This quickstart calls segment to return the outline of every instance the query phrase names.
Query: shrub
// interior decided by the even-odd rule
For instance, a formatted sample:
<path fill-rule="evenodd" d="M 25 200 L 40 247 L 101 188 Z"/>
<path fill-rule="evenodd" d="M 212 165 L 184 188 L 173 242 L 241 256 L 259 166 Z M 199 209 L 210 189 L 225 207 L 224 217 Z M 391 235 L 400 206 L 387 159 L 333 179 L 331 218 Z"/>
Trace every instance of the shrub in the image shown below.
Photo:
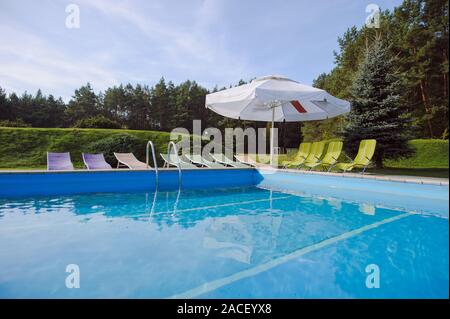
<path fill-rule="evenodd" d="M 97 116 L 85 119 L 80 120 L 75 123 L 74 127 L 79 128 L 95 128 L 114 129 L 120 129 L 121 125 L 117 122 L 107 118 L 105 116 L 101 115 L 97 115 Z"/>
<path fill-rule="evenodd" d="M 117 161 L 113 153 L 115 152 L 122 153 L 126 153 L 130 152 L 134 154 L 138 159 L 143 161 L 145 158 L 145 142 L 138 138 L 130 134 L 124 133 L 120 133 L 104 138 L 92 143 L 86 147 L 86 152 L 93 153 L 103 153 L 106 161 L 112 165 L 117 165 Z"/>
<path fill-rule="evenodd" d="M 18 118 L 20 119 L 12 120 L 4 120 L 0 121 L 0 127 L 31 127 L 31 125 L 27 123 L 25 123 L 22 119 Z"/>

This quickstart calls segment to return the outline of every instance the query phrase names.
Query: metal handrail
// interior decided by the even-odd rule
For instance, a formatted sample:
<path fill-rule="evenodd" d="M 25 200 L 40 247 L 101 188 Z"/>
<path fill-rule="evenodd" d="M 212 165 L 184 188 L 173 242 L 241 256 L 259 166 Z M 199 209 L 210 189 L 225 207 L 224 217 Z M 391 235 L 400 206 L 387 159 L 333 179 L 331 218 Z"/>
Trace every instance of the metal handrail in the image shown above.
<path fill-rule="evenodd" d="M 158 189 L 159 182 L 158 167 L 155 154 L 155 150 L 153 142 L 149 140 L 146 146 L 146 162 L 147 168 L 150 168 L 149 163 L 149 147 L 151 147 L 153 160 L 155 173 L 155 191 L 159 190 Z"/>
<path fill-rule="evenodd" d="M 170 155 L 171 147 L 173 148 L 176 158 L 176 165 L 178 169 L 179 176 L 178 181 L 179 185 L 179 189 L 181 189 L 182 182 L 182 178 L 181 165 L 180 166 L 181 159 L 179 158 L 178 151 L 176 145 L 173 141 L 170 141 L 167 148 L 167 156 L 170 161 Z"/>

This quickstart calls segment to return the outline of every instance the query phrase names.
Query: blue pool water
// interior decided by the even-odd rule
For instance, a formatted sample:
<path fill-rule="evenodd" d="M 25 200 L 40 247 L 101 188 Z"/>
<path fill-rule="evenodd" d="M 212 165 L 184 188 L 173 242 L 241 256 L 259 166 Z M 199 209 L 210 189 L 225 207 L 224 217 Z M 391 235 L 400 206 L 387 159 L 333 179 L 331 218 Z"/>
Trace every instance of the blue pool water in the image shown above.
<path fill-rule="evenodd" d="M 176 191 L 79 194 L 0 198 L 0 298 L 134 297 L 139 298 L 414 298 L 448 298 L 449 278 L 449 245 L 448 197 L 433 198 L 434 189 L 418 202 L 429 202 L 428 209 L 412 209 L 398 204 L 399 194 L 390 206 L 384 194 L 372 195 L 366 192 L 363 198 L 351 198 L 350 193 L 335 189 L 335 196 L 328 190 L 305 192 L 290 185 L 289 191 L 282 190 L 283 181 L 270 184 L 269 178 L 255 186 L 247 186 Z M 80 288 L 66 288 L 66 267 L 74 263 L 80 268 Z M 374 263 L 379 269 L 379 288 L 368 288 L 366 267 Z M 405 196 L 403 202 L 414 203 Z"/>

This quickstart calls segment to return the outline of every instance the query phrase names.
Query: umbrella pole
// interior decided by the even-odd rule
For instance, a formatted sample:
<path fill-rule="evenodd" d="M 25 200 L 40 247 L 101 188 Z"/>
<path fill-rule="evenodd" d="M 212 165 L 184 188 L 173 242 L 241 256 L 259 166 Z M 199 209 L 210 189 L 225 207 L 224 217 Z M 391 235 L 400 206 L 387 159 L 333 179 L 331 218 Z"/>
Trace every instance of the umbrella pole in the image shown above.
<path fill-rule="evenodd" d="M 275 107 L 272 107 L 272 118 L 271 129 L 270 146 L 270 164 L 272 167 L 273 163 L 273 159 L 274 137 L 274 123 Z"/>

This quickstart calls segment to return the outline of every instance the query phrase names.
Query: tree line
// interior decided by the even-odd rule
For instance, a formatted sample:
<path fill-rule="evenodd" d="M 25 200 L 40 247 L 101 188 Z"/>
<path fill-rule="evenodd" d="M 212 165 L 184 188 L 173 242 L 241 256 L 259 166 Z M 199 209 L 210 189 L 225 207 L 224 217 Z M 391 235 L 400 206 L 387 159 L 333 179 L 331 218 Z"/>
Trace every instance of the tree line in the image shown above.
<path fill-rule="evenodd" d="M 369 28 L 365 26 L 360 28 L 352 27 L 347 30 L 342 37 L 338 38 L 339 50 L 335 53 L 335 66 L 331 72 L 321 74 L 314 80 L 314 86 L 325 89 L 330 93 L 340 98 L 352 101 L 354 97 L 352 87 L 368 51 L 377 38 L 384 42 L 388 49 L 387 58 L 392 59 L 394 73 L 401 79 L 399 95 L 401 104 L 405 106 L 401 115 L 410 118 L 408 133 L 414 138 L 441 138 L 448 139 L 448 102 L 449 94 L 448 71 L 449 31 L 448 0 L 406 0 L 391 12 L 387 11 L 380 12 L 380 28 Z M 330 138 L 338 136 L 346 124 L 347 118 L 341 117 L 325 121 L 305 123 L 303 130 L 305 136 L 312 139 Z"/>
<path fill-rule="evenodd" d="M 75 90 L 74 94 L 67 104 L 60 98 L 56 99 L 53 95 L 44 95 L 40 90 L 34 95 L 26 92 L 19 96 L 15 93 L 7 94 L 0 86 L 0 126 L 64 127 L 117 128 L 140 130 L 170 131 L 177 127 L 182 127 L 192 131 L 193 119 L 202 120 L 202 128 L 215 127 L 223 131 L 227 127 L 238 127 L 268 128 L 266 122 L 240 121 L 223 117 L 205 108 L 205 97 L 208 93 L 218 91 L 217 87 L 212 90 L 208 90 L 195 82 L 188 80 L 178 85 L 161 78 L 157 84 L 150 86 L 138 84 L 134 85 L 130 84 L 115 86 L 96 94 L 89 83 Z M 284 138 L 280 146 L 287 147 L 296 147 L 300 141 L 300 131 L 298 123 L 279 124 L 280 133 Z M 241 80 L 235 85 L 243 85 L 245 81 Z"/>
<path fill-rule="evenodd" d="M 98 119 L 105 118 L 118 127 L 139 130 L 154 130 L 169 131 L 173 128 L 180 126 L 189 128 L 191 119 L 207 119 L 211 114 L 206 115 L 206 111 L 204 107 L 204 97 L 209 92 L 194 81 L 187 81 L 176 86 L 171 82 L 167 82 L 162 78 L 156 85 L 151 87 L 139 84 L 134 85 L 130 84 L 115 86 L 96 94 L 89 83 L 75 90 L 74 94 L 68 103 L 64 103 L 61 98 L 56 99 L 51 95 L 45 96 L 40 90 L 34 95 L 26 92 L 20 96 L 13 93 L 8 96 L 0 87 L 0 104 L 2 111 L 0 115 L 0 120 L 18 121 L 36 127 L 71 127 L 81 125 L 89 119 Z"/>

